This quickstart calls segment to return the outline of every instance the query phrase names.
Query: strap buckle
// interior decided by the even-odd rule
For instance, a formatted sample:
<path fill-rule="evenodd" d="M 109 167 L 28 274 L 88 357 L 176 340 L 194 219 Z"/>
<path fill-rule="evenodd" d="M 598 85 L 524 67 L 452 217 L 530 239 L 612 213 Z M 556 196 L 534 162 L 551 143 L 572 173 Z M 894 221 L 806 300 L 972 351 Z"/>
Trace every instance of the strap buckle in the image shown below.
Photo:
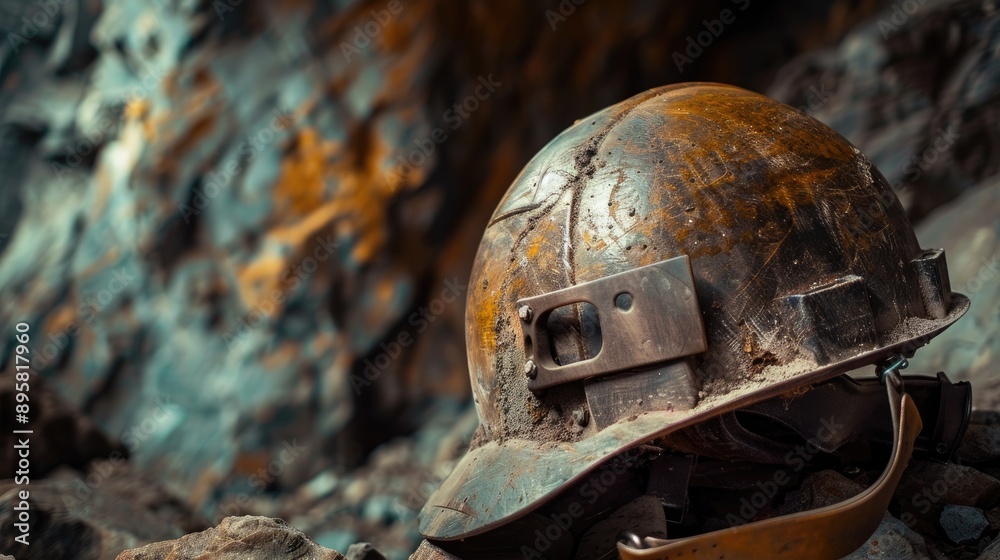
<path fill-rule="evenodd" d="M 892 378 L 894 383 L 902 383 L 900 370 L 904 369 L 908 367 L 908 360 L 902 355 L 898 354 L 887 359 L 880 364 L 876 366 L 876 372 L 882 385 L 886 385 L 887 379 Z"/>
<path fill-rule="evenodd" d="M 633 531 L 624 531 L 619 534 L 617 541 L 620 543 L 633 549 L 642 550 L 649 548 L 641 537 Z"/>

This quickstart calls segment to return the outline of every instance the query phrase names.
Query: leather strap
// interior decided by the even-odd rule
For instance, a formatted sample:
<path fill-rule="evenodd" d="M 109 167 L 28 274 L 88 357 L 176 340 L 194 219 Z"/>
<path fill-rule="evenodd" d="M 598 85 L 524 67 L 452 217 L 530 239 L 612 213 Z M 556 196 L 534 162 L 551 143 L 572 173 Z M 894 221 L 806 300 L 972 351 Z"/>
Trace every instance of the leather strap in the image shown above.
<path fill-rule="evenodd" d="M 800 560 L 804 558 L 836 560 L 855 551 L 875 532 L 883 518 L 893 494 L 914 449 L 914 443 L 922 428 L 920 414 L 912 398 L 904 393 L 900 376 L 896 373 L 888 377 L 886 385 L 893 424 L 893 448 L 891 460 L 880 477 L 874 484 L 858 495 L 834 505 L 770 519 L 685 538 L 667 540 L 648 537 L 634 541 L 634 546 L 618 543 L 618 552 L 622 560 L 665 560 L 675 558 L 690 560 L 717 560 L 727 558 L 767 558 L 771 560 Z"/>

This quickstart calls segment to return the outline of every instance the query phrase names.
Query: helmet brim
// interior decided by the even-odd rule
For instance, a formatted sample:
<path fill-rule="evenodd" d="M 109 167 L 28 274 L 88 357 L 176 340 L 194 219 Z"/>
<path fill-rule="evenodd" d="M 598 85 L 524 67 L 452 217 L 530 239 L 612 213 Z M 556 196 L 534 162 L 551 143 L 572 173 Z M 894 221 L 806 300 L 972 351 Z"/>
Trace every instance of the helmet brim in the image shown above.
<path fill-rule="evenodd" d="M 420 514 L 420 532 L 425 538 L 443 541 L 462 539 L 488 531 L 530 512 L 556 496 L 560 491 L 581 480 L 609 459 L 641 444 L 711 418 L 779 395 L 796 388 L 822 382 L 862 366 L 875 363 L 894 354 L 910 352 L 922 346 L 964 315 L 971 303 L 965 295 L 952 292 L 950 311 L 941 319 L 923 319 L 906 329 L 897 329 L 896 338 L 890 343 L 837 362 L 811 367 L 803 360 L 801 369 L 788 364 L 780 366 L 780 380 L 765 368 L 757 380 L 749 380 L 743 390 L 703 401 L 690 410 L 649 412 L 616 423 L 587 438 L 571 443 L 540 442 L 521 439 L 510 439 L 500 443 L 492 441 L 469 451 L 426 504 Z"/>

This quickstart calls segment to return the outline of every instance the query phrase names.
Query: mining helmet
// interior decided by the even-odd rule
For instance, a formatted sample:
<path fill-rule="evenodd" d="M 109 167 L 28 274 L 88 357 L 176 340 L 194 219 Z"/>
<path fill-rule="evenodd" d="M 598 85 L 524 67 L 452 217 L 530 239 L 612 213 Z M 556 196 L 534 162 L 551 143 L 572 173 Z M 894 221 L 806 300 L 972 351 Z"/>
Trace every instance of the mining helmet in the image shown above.
<path fill-rule="evenodd" d="M 471 274 L 466 313 L 466 338 L 471 384 L 480 425 L 468 452 L 421 511 L 420 533 L 434 542 L 457 541 L 492 531 L 532 512 L 613 458 L 655 440 L 686 432 L 740 409 L 783 398 L 866 365 L 881 364 L 891 425 L 892 457 L 884 475 L 861 495 L 834 506 L 683 539 L 639 538 L 617 545 L 622 558 L 719 557 L 722 552 L 753 550 L 766 558 L 839 557 L 859 547 L 878 525 L 921 429 L 920 414 L 897 375 L 904 358 L 962 316 L 969 306 L 967 297 L 951 292 L 943 250 L 921 250 L 903 208 L 886 180 L 861 152 L 833 130 L 799 110 L 750 91 L 720 84 L 692 83 L 652 89 L 578 121 L 545 146 L 516 178 L 487 225 Z M 951 425 L 952 444 L 965 426 Z"/>

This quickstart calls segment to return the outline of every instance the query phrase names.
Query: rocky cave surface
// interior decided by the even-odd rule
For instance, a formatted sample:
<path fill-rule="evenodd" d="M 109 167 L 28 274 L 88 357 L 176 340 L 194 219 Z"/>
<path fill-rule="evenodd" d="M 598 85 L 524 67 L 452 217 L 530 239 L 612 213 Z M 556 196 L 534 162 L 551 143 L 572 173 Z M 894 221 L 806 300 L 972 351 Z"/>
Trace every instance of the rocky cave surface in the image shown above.
<path fill-rule="evenodd" d="M 671 82 L 705 80 L 735 83 L 788 102 L 832 126 L 863 150 L 897 189 L 925 247 L 945 247 L 953 289 L 972 298 L 971 312 L 911 360 L 910 370 L 972 380 L 977 410 L 958 465 L 912 464 L 879 531 L 854 558 L 1000 558 L 1000 427 L 1000 379 L 994 372 L 1000 364 L 1000 8 L 994 0 L 824 1 L 812 3 L 707 1 L 613 3 L 386 1 L 39 0 L 2 3 L 0 58 L 0 503 L 0 553 L 30 559 L 307 558 L 404 559 L 417 548 L 416 513 L 464 451 L 476 425 L 465 364 L 462 303 L 464 283 L 485 222 L 516 173 L 541 146 L 574 120 L 647 88 Z M 15 323 L 32 325 L 33 545 L 13 543 L 12 379 Z M 809 476 L 785 503 L 814 507 L 854 493 L 864 481 L 826 470 Z M 737 11 L 735 21 L 706 47 L 689 51 L 690 41 L 727 7 Z M 914 510 L 912 497 L 949 476 L 964 479 Z M 414 341 L 403 349 L 392 346 L 402 332 Z"/>

